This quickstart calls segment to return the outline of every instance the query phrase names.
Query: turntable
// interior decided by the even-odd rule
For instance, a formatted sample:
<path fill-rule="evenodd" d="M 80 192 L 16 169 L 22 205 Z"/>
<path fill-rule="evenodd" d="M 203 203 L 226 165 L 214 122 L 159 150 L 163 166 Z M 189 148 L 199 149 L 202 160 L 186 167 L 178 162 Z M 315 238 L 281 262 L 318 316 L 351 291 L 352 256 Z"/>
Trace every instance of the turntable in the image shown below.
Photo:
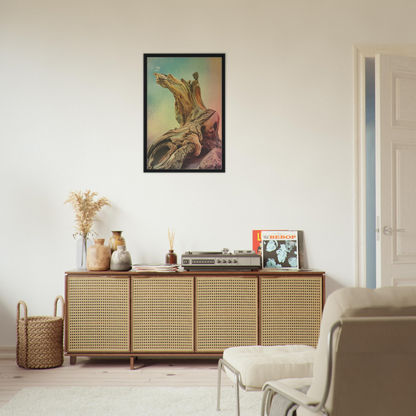
<path fill-rule="evenodd" d="M 258 270 L 261 266 L 261 256 L 257 254 L 252 250 L 235 250 L 234 253 L 230 253 L 228 249 L 224 249 L 220 252 L 212 252 L 188 251 L 183 254 L 181 264 L 184 269 L 190 271 L 221 271 L 228 270 L 243 271 Z"/>

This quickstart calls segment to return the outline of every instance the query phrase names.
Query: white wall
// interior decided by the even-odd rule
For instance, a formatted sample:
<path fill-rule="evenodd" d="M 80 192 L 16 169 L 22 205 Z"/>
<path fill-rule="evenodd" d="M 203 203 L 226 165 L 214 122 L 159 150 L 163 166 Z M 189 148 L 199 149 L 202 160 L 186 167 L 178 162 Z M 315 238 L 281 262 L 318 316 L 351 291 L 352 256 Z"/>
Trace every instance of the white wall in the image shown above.
<path fill-rule="evenodd" d="M 72 207 L 63 204 L 70 191 L 91 189 L 112 200 L 112 208 L 103 208 L 95 229 L 107 242 L 113 228 L 122 230 L 134 262 L 162 262 L 168 249 L 167 227 L 176 230 L 175 250 L 179 255 L 188 250 L 251 249 L 251 230 L 259 228 L 288 228 L 305 230 L 307 266 L 327 271 L 327 293 L 341 286 L 354 285 L 353 254 L 353 44 L 411 44 L 415 37 L 415 1 L 323 0 L 258 1 L 202 0 L 155 1 L 113 0 L 0 0 L 0 187 L 1 191 L 0 232 L 0 346 L 15 344 L 16 304 L 20 298 L 27 302 L 30 315 L 52 314 L 54 296 L 64 293 L 64 271 L 75 267 Z M 143 53 L 226 53 L 226 173 L 173 173 L 159 174 L 143 173 Z"/>

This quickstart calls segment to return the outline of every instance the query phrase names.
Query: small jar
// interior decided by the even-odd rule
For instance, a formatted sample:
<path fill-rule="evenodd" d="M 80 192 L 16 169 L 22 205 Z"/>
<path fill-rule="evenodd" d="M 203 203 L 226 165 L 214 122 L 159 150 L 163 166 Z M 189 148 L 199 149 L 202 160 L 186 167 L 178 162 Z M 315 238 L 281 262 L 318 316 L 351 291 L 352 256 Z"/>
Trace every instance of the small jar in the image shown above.
<path fill-rule="evenodd" d="M 176 252 L 175 254 L 173 250 L 168 250 L 170 251 L 166 254 L 165 263 L 168 264 L 177 264 L 177 257 Z"/>
<path fill-rule="evenodd" d="M 126 247 L 126 243 L 125 238 L 121 236 L 122 232 L 123 231 L 112 231 L 113 235 L 110 237 L 109 242 L 109 246 L 111 250 L 111 254 L 112 253 L 117 250 L 117 247 L 121 245 Z"/>

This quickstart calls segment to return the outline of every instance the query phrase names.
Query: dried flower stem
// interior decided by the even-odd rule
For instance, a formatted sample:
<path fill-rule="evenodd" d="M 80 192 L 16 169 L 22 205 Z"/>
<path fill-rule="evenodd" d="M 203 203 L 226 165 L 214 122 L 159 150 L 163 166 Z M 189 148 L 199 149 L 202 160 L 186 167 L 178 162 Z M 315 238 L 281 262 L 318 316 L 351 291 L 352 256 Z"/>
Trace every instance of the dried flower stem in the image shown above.
<path fill-rule="evenodd" d="M 86 190 L 83 195 L 80 191 L 70 192 L 68 199 L 63 203 L 65 204 L 69 202 L 74 209 L 76 217 L 76 225 L 75 227 L 77 231 L 73 236 L 74 238 L 78 235 L 86 238 L 88 235 L 93 233 L 92 226 L 98 212 L 105 206 L 111 206 L 110 201 L 104 197 L 100 198 L 96 201 L 94 201 L 94 197 L 99 193 Z"/>
<path fill-rule="evenodd" d="M 174 240 L 175 235 L 175 231 L 173 230 L 172 229 L 172 234 L 169 229 L 168 227 L 168 237 L 169 241 L 170 249 L 173 250 Z"/>

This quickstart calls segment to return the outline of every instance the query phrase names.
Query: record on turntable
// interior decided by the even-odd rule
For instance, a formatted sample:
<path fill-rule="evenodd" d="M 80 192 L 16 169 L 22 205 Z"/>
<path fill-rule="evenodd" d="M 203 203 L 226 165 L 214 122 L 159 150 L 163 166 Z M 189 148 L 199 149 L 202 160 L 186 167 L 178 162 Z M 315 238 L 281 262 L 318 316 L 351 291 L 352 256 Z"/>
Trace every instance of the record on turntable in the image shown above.
<path fill-rule="evenodd" d="M 235 250 L 234 253 L 230 253 L 228 249 L 223 249 L 222 251 L 214 252 L 188 251 L 183 254 L 181 264 L 186 270 L 191 271 L 211 271 L 232 270 L 241 271 L 258 270 L 261 266 L 261 256 L 257 254 L 252 250 Z"/>

